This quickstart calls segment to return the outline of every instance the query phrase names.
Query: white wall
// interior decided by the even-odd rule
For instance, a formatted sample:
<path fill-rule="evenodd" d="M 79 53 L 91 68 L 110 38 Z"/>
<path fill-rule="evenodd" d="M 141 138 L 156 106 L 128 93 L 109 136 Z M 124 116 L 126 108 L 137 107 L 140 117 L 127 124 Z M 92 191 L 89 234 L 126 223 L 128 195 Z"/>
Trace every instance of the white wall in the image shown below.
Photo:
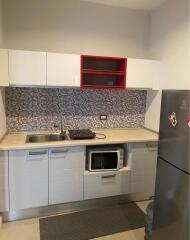
<path fill-rule="evenodd" d="M 158 8 L 154 10 L 151 14 L 151 20 L 150 43 L 150 55 L 154 57 L 163 61 L 163 75 L 161 79 L 161 84 L 162 88 L 167 89 L 190 89 L 190 80 L 188 72 L 189 56 L 189 0 L 168 0 Z"/>
<path fill-rule="evenodd" d="M 148 46 L 149 36 L 149 24 L 150 16 L 149 12 L 143 11 L 133 10 L 125 8 L 108 6 L 86 2 L 82 2 L 74 0 L 20 0 L 3 0 L 4 6 L 4 36 L 7 49 L 8 48 L 59 52 L 97 54 L 97 55 L 126 56 L 140 58 L 147 58 L 149 50 Z"/>
<path fill-rule="evenodd" d="M 190 62 L 189 53 L 190 47 L 189 42 L 190 44 L 190 21 L 189 0 L 168 0 L 158 8 L 151 12 L 150 39 L 150 56 L 156 59 L 162 60 L 162 75 L 160 78 L 160 84 L 161 88 L 166 89 L 190 89 L 190 74 L 189 76 Z M 147 103 L 145 119 L 145 127 L 146 127 L 155 131 L 159 131 L 160 116 L 161 98 L 161 91 L 147 91 Z"/>
<path fill-rule="evenodd" d="M 160 117 L 161 101 L 162 91 L 153 91 L 149 90 L 151 91 L 147 91 L 147 99 L 146 106 L 145 123 L 145 127 L 154 131 L 159 132 Z"/>
<path fill-rule="evenodd" d="M 2 23 L 3 19 L 2 14 L 2 0 L 0 0 L 0 48 L 2 48 L 3 44 L 3 31 L 2 26 L 3 24 Z"/>

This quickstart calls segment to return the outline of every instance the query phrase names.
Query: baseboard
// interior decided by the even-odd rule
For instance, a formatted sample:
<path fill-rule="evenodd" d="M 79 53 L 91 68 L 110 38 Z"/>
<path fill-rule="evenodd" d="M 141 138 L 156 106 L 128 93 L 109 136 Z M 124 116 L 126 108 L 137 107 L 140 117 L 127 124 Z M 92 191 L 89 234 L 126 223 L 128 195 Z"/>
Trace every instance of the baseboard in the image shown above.
<path fill-rule="evenodd" d="M 69 214 L 67 213 L 82 211 L 95 208 L 107 206 L 111 206 L 117 204 L 125 203 L 130 202 L 135 202 L 140 201 L 149 200 L 150 196 L 150 195 L 145 194 L 138 193 L 134 194 L 129 194 L 117 196 L 102 198 L 89 200 L 85 200 L 77 202 L 68 203 L 55 205 L 51 205 L 43 207 L 34 208 L 15 211 L 4 212 L 3 215 L 3 221 L 6 222 L 24 219 L 40 217 L 63 214 Z"/>

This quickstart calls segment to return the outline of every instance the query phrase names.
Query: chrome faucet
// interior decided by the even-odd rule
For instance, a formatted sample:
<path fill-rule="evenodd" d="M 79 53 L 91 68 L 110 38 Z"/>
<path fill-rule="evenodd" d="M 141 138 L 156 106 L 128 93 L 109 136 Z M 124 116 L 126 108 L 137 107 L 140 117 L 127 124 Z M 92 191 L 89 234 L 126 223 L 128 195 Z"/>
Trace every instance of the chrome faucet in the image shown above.
<path fill-rule="evenodd" d="M 64 134 L 64 130 L 62 118 L 61 120 L 61 134 Z"/>
<path fill-rule="evenodd" d="M 64 134 L 64 129 L 62 120 L 62 118 L 60 122 L 61 130 L 61 134 Z M 53 126 L 54 128 L 58 128 L 59 126 L 59 125 L 55 123 Z"/>

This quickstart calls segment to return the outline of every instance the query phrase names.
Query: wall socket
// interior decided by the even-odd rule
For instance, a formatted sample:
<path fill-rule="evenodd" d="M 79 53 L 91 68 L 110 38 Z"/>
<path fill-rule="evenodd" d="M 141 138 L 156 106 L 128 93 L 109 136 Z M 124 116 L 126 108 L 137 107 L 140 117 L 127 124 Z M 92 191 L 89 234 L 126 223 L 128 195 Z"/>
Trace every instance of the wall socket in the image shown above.
<path fill-rule="evenodd" d="M 107 115 L 100 115 L 100 120 L 105 121 L 107 120 Z"/>

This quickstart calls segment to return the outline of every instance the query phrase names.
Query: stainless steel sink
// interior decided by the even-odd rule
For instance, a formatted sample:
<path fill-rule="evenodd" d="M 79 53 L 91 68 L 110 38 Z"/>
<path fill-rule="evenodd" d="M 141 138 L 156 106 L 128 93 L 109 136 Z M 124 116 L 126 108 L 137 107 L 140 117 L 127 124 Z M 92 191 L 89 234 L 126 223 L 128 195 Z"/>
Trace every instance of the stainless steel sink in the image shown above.
<path fill-rule="evenodd" d="M 64 133 L 60 133 L 62 134 L 39 134 L 27 135 L 26 139 L 26 143 L 35 143 L 46 142 L 57 141 L 61 141 L 66 140 L 66 134 Z"/>

